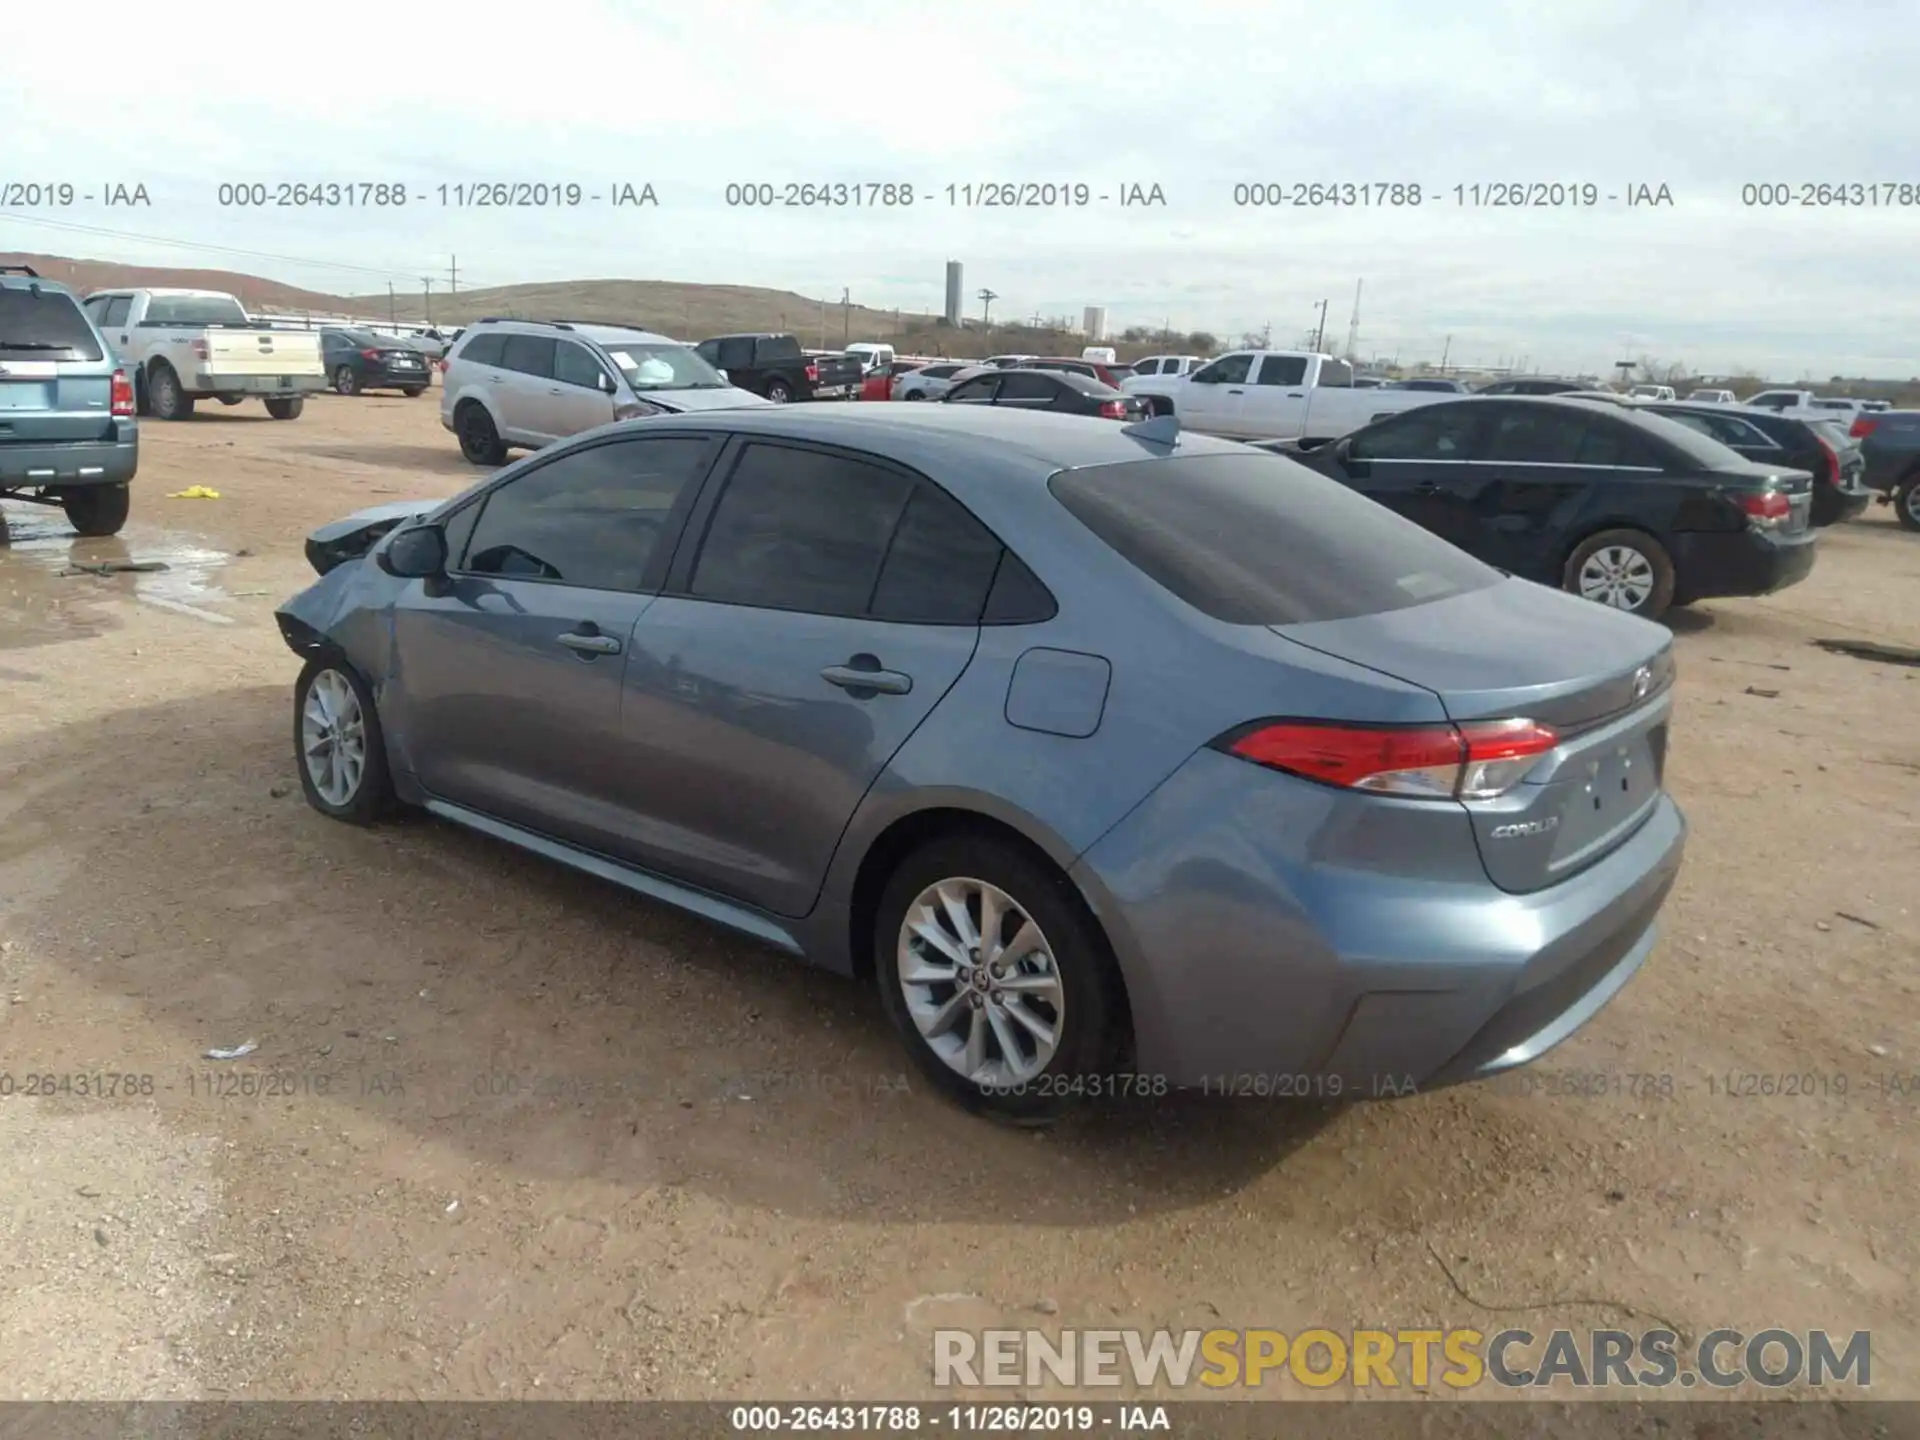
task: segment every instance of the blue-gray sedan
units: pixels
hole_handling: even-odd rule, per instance
[[[306,662],[295,687],[293,733],[304,793],[323,814],[364,824],[398,800],[683,908],[829,969],[871,978],[920,1068],[959,1100],[1010,1119],[1042,1119],[1078,1096],[1177,1088],[1356,1099],[1469,1080],[1532,1061],[1598,1012],[1645,960],[1682,855],[1686,823],[1662,786],[1674,667],[1665,629],[1491,569],[1392,512],[1290,461],[1154,420],[1133,425],[980,406],[774,407],[657,417],[592,430],[506,467],[451,500],[362,511],[309,537],[318,582],[278,610],[284,639]]]

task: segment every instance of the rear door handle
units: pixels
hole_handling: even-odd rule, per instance
[[[1244,389],[1236,388],[1230,388],[1226,393],[1234,395],[1240,395],[1245,393]]]
[[[1417,483],[1413,488],[1413,493],[1420,495],[1430,495],[1438,493],[1442,488],[1437,482],[1426,480]]]
[[[620,641],[616,638],[602,634],[593,622],[583,620],[576,630],[563,633],[557,637],[558,643],[579,653],[583,658],[620,653],[622,646]]]
[[[820,672],[822,679],[861,698],[860,692],[871,694],[906,695],[912,690],[912,678],[906,674],[883,669],[876,657],[869,654],[852,656],[846,664],[827,667]]]

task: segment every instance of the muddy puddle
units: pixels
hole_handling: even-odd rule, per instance
[[[231,554],[204,546],[196,537],[132,522],[117,536],[89,538],[77,535],[58,509],[7,501],[0,504],[0,650],[18,650],[95,635],[117,626],[119,607],[129,599],[219,626],[233,623],[232,617],[213,607],[232,598],[219,582]]]

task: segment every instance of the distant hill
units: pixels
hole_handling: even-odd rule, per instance
[[[321,294],[252,275],[218,270],[139,266],[110,262],[15,252],[0,252],[0,264],[28,265],[44,277],[57,280],[82,292],[100,289],[141,287],[160,288],[176,287],[225,291],[236,295],[247,307],[326,310],[337,309],[343,302],[337,297]]]

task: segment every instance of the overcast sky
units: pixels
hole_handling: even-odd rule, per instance
[[[763,285],[882,307],[938,311],[946,259],[963,261],[970,315],[990,286],[996,315],[1072,315],[1105,304],[1112,324],[1205,328],[1229,340],[1270,325],[1275,346],[1297,344],[1327,299],[1329,348],[1342,348],[1361,279],[1360,353],[1463,361],[1597,371],[1629,356],[1786,375],[1920,374],[1920,31],[1912,5],[1871,0],[1604,0],[1294,3],[1289,0],[1067,0],[931,5],[888,0],[701,0],[696,4],[545,0],[536,5],[330,5],[160,23],[152,6],[90,0],[73,59],[91,39],[118,59],[75,72],[38,45],[0,45],[0,93],[8,96],[0,182],[144,183],[151,207],[0,209],[0,248],[243,270],[334,293],[412,288],[457,255],[462,286],[607,277]],[[411,198],[403,209],[222,209],[221,182],[401,181]],[[908,208],[742,209],[726,205],[728,183],[907,183],[916,197]],[[1251,208],[1235,205],[1236,184],[1418,183],[1419,207]],[[603,195],[576,208],[506,211],[441,204],[439,185],[546,180]],[[1907,184],[1875,207],[1743,205],[1743,185]],[[948,185],[1086,184],[1088,206],[982,210]],[[1476,208],[1472,186],[1557,183],[1598,187],[1593,208]],[[651,182],[658,207],[612,208],[612,186]],[[1672,206],[1629,208],[1627,193],[1668,186]],[[1122,208],[1120,193],[1159,186],[1166,204]]]

